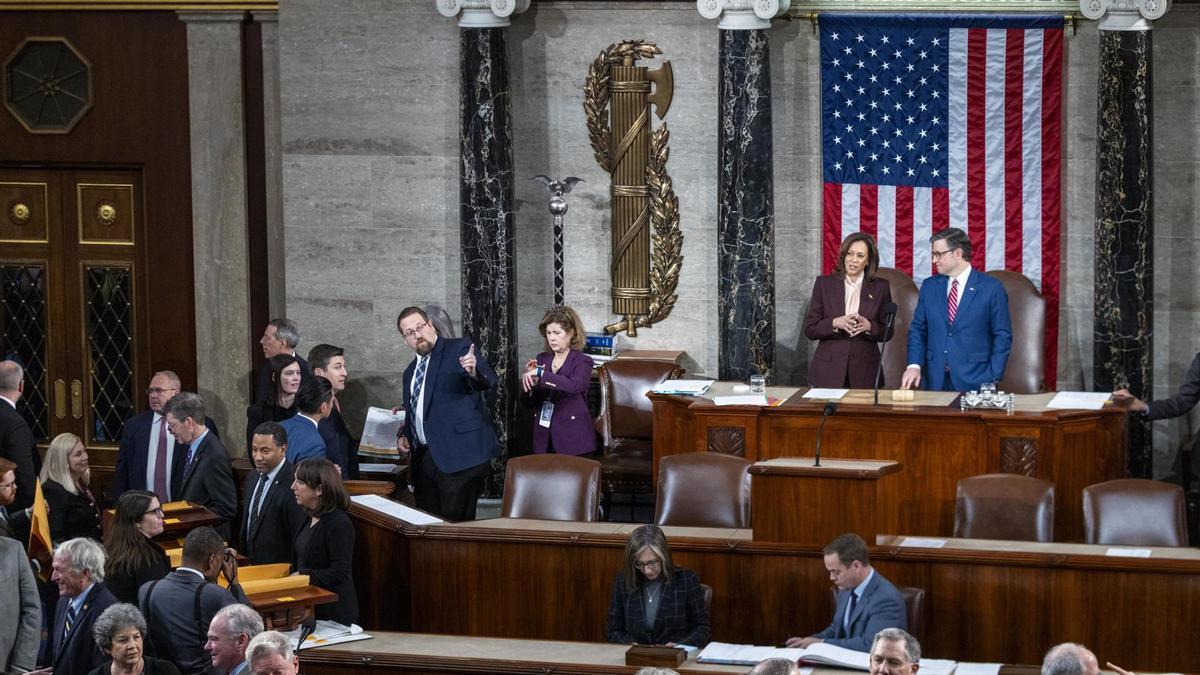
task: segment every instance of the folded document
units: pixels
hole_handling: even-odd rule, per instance
[[[751,666],[770,658],[784,658],[809,664],[831,666],[865,671],[869,670],[869,654],[821,643],[817,643],[807,648],[779,648],[767,646],[741,645],[717,642],[711,642],[699,653],[698,662],[705,663]]]

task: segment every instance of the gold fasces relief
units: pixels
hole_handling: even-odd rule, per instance
[[[584,108],[589,138],[598,164],[611,175],[612,258],[610,263],[612,308],[623,319],[604,328],[609,335],[623,331],[635,337],[638,327],[648,327],[667,317],[674,307],[682,258],[682,235],[679,225],[678,201],[666,166],[669,156],[669,132],[664,121],[657,130],[650,127],[651,109],[663,120],[673,97],[673,72],[669,60],[656,70],[636,65],[638,60],[654,59],[663,52],[653,43],[640,40],[626,40],[603,49],[590,67],[584,86]]]
[[[11,222],[16,225],[23,225],[29,222],[32,216],[32,212],[30,208],[26,203],[18,202],[12,205],[9,213]]]

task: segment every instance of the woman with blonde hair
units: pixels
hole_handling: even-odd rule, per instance
[[[62,433],[55,437],[48,447],[39,478],[48,508],[51,539],[55,544],[78,537],[85,537],[99,541],[101,537],[101,511],[89,486],[90,472],[86,448],[78,437],[70,433]]]
[[[586,396],[594,365],[592,358],[582,351],[586,341],[582,323],[575,311],[567,305],[548,309],[539,325],[546,350],[528,362],[522,377],[525,404],[533,409],[533,446],[536,453],[556,453],[576,455],[587,455],[596,452],[595,430],[587,407]]]

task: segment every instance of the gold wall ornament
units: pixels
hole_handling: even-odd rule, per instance
[[[29,206],[25,203],[17,202],[11,206],[9,215],[11,222],[16,225],[23,225],[29,222],[32,216],[32,212]]]
[[[116,206],[112,203],[108,201],[103,201],[98,204],[96,212],[96,216],[99,223],[105,226],[110,226],[114,224],[116,220],[118,212]]]
[[[668,316],[677,300],[676,290],[682,262],[682,235],[679,225],[678,201],[667,169],[669,132],[665,122],[653,131],[650,122],[651,105],[660,119],[664,118],[673,97],[673,73],[670,60],[654,71],[635,62],[656,57],[663,53],[655,44],[641,40],[626,40],[603,49],[590,67],[584,86],[584,108],[589,138],[598,164],[611,175],[612,248],[610,265],[612,308],[623,319],[604,328],[610,334],[626,331],[629,336],[636,336],[638,327],[648,327]]]

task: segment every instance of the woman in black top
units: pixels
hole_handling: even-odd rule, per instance
[[[157,496],[152,491],[130,490],[123,494],[118,501],[115,518],[105,540],[106,557],[105,570],[105,584],[119,601],[134,604],[138,602],[138,590],[144,583],[164,578],[171,570],[168,554],[152,539],[163,532],[164,514]]]
[[[49,511],[49,523],[51,538],[55,544],[77,537],[84,537],[101,541],[101,511],[89,487],[90,473],[86,448],[76,435],[69,433],[61,433],[53,439],[48,448],[39,478]]]
[[[146,620],[138,608],[132,604],[122,603],[110,606],[102,612],[93,625],[92,636],[97,646],[111,658],[91,671],[87,675],[180,675],[178,668],[168,661],[145,656],[144,640],[148,634]]]
[[[626,548],[624,569],[615,577],[607,623],[607,640],[614,643],[684,645],[703,647],[710,639],[709,616],[700,582],[694,572],[674,566],[665,536],[659,526],[645,525],[632,532]]]
[[[292,489],[297,502],[309,514],[309,521],[299,532],[295,540],[293,566],[295,573],[309,575],[311,584],[338,594],[338,601],[332,604],[320,605],[316,608],[316,618],[331,620],[347,626],[357,621],[358,607],[352,573],[352,558],[354,549],[355,529],[347,513],[349,500],[336,466],[324,458],[309,458],[296,465]]]
[[[296,356],[288,354],[279,354],[269,360],[271,380],[266,397],[253,404],[247,408],[246,451],[249,457],[252,445],[254,429],[261,423],[267,421],[279,422],[294,416],[296,412],[295,397],[302,378],[301,366]]]

